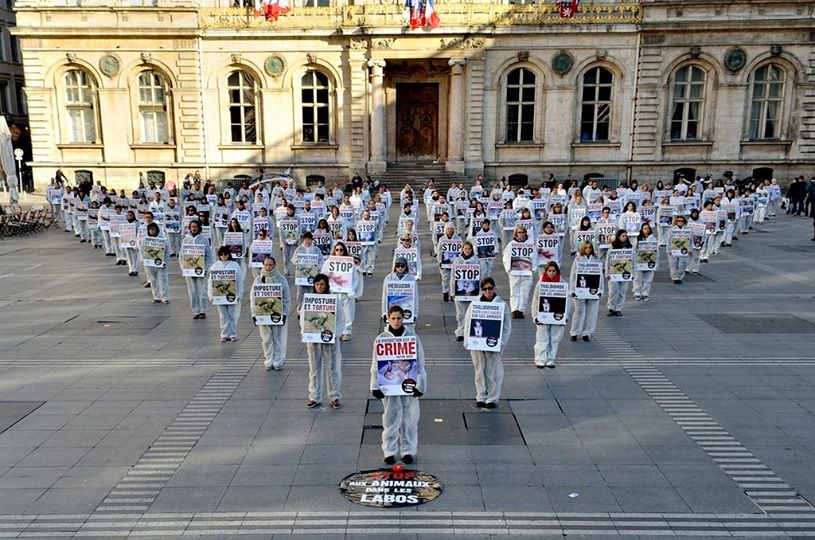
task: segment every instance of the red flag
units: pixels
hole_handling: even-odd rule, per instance
[[[557,0],[559,7],[559,12],[560,18],[573,18],[576,14],[578,10],[578,6],[579,0]]]

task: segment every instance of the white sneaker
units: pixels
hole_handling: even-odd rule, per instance
[[[554,360],[549,360],[545,363],[545,367],[550,368],[555,368],[556,365]]]

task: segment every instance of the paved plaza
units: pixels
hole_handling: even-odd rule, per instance
[[[273,537],[466,538],[594,536],[712,536],[815,537],[815,417],[815,251],[810,220],[779,216],[721,252],[679,287],[669,281],[664,253],[650,302],[627,301],[622,318],[606,318],[602,308],[594,341],[562,342],[556,369],[537,370],[531,361],[535,327],[530,319],[513,321],[512,337],[504,354],[506,377],[498,410],[474,410],[473,370],[468,353],[454,340],[454,304],[440,302],[439,276],[423,236],[425,275],[420,284],[421,308],[417,329],[427,354],[428,390],[422,399],[417,468],[440,478],[445,490],[434,502],[401,511],[354,506],[338,493],[338,482],[352,472],[382,466],[380,404],[368,392],[372,340],[380,329],[380,286],[389,266],[395,226],[388,226],[373,278],[365,278],[365,297],[358,302],[352,342],[343,343],[343,408],[307,410],[307,362],[294,316],[290,319],[288,358],[284,371],[264,372],[258,336],[244,301],[238,343],[220,343],[216,310],[204,321],[192,320],[186,290],[175,260],[171,261],[171,304],[153,305],[149,291],[107,257],[59,230],[0,243],[0,537],[133,536],[176,538],[182,536],[269,538]],[[507,274],[495,264],[499,295],[508,299]]]

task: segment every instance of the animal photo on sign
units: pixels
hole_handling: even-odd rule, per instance
[[[236,296],[237,290],[237,285],[235,281],[231,280],[212,280],[212,296],[217,296],[232,297]]]

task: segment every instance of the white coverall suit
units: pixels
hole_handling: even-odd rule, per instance
[[[352,274],[352,293],[335,293],[339,298],[339,308],[342,313],[343,325],[337,325],[337,333],[340,335],[346,335],[351,336],[353,331],[353,323],[356,311],[355,307],[357,294],[360,290],[361,273],[357,265]],[[329,275],[329,262],[327,259],[323,263],[322,270],[322,274]]]
[[[534,351],[535,355],[534,362],[536,366],[544,366],[548,365],[554,367],[556,357],[560,342],[565,332],[566,325],[546,324],[538,323],[536,317],[538,312],[539,300],[539,290],[536,283],[534,287],[533,296],[533,300],[530,307],[530,314],[536,325],[536,339],[534,347]],[[564,323],[568,320],[569,312],[569,302],[567,301],[565,305]]]
[[[533,278],[534,271],[531,270],[529,276],[519,276],[511,274],[511,252],[513,244],[518,243],[513,240],[506,245],[503,252],[503,263],[505,270],[509,277],[511,310],[523,312],[526,311],[530,296],[530,290],[534,281]],[[538,264],[537,259],[537,249],[533,249],[531,269],[537,269]]]
[[[455,331],[456,338],[464,336],[465,328],[465,315],[470,303],[468,300],[459,300],[454,302],[456,314],[456,319],[457,325]],[[453,264],[479,264],[480,270],[480,279],[490,276],[486,272],[485,263],[485,259],[480,259],[473,253],[468,259],[461,255],[454,259]],[[452,297],[455,293],[455,278],[451,269],[450,283],[449,288]],[[472,297],[473,301],[478,297]]]
[[[570,336],[591,336],[595,330],[600,299],[579,299],[574,297],[576,286],[578,262],[598,262],[597,258],[593,256],[578,255],[575,259],[572,264],[570,275],[570,291],[573,296],[573,308],[572,323],[570,331]],[[603,295],[605,279],[602,274],[599,281],[599,294]]]
[[[502,352],[495,352],[475,350],[469,350],[474,367],[474,381],[476,389],[476,402],[497,403],[499,399],[504,375],[502,360]],[[511,332],[511,322],[509,306],[505,305],[503,319],[501,350],[503,350],[509,340]],[[469,330],[471,322],[472,304],[467,307],[464,325],[465,330],[464,337],[464,345],[468,350],[469,336]],[[497,294],[493,299],[491,303],[505,303]],[[481,296],[479,301],[485,301]]]
[[[382,286],[381,307],[381,311],[384,318],[386,318],[389,307],[387,299],[387,288],[386,284],[389,282],[396,282],[401,281],[410,282],[414,282],[413,313],[413,323],[403,323],[410,328],[413,327],[418,319],[419,310],[418,283],[413,275],[406,271],[405,273],[400,276],[395,270],[386,276]]]
[[[214,270],[236,270],[237,280],[237,297],[236,304],[217,306],[220,319],[220,335],[223,337],[237,337],[237,326],[240,314],[241,306],[241,301],[243,294],[243,288],[244,272],[241,266],[235,260],[231,259],[225,262],[218,260],[210,267],[210,273]]]
[[[285,363],[287,347],[287,327],[285,321],[280,325],[273,325],[259,324],[255,321],[261,338],[264,355],[264,367],[278,369],[282,368]],[[263,270],[254,280],[253,285],[258,284],[278,284],[282,286],[283,315],[287,318],[290,307],[290,293],[288,283],[276,267],[271,273],[265,275]],[[250,307],[253,320],[256,315],[255,297],[253,293],[250,300]]]
[[[325,378],[327,378],[327,392],[329,400],[342,400],[341,392],[342,372],[341,366],[342,358],[339,331],[346,325],[343,316],[343,311],[340,305],[342,301],[338,301],[338,307],[336,319],[337,334],[334,343],[306,343],[309,366],[309,381],[308,385],[309,399],[320,404],[322,397]],[[301,312],[300,321],[302,334],[304,319]]]
[[[169,301],[169,287],[168,270],[166,265],[167,249],[166,237],[155,237],[164,240],[165,252],[165,263],[163,267],[153,267],[144,265],[145,272],[150,285],[153,299],[157,301]]]
[[[683,280],[688,265],[689,255],[681,255],[677,256],[671,255],[671,239],[673,228],[669,232],[667,236],[666,252],[668,257],[670,274],[672,280]]]
[[[382,400],[384,409],[382,417],[383,430],[382,437],[382,450],[384,456],[416,456],[418,445],[418,423],[420,416],[420,406],[418,396],[385,396]],[[422,394],[426,393],[427,379],[424,362],[424,354],[421,342],[417,336],[417,360],[416,365],[417,375],[415,388]],[[370,386],[371,391],[379,390],[376,354],[374,350],[372,358]],[[397,337],[390,330],[389,326],[378,337]],[[403,326],[404,332],[402,336],[415,336],[410,328]]]
[[[205,270],[203,274],[199,277],[184,277],[186,283],[192,311],[194,315],[206,314],[208,305],[207,296],[208,298],[207,285],[208,281],[207,270],[213,262],[213,256],[209,241],[206,237],[199,233],[196,236],[188,235],[183,239],[182,245],[199,245],[205,248],[204,266]],[[179,255],[179,264],[181,263],[181,259]]]

